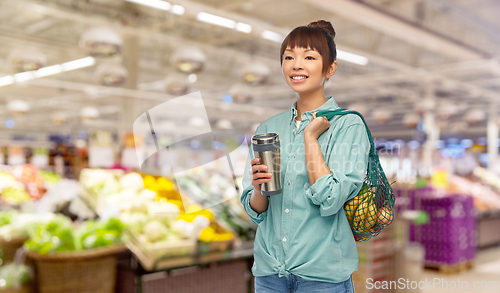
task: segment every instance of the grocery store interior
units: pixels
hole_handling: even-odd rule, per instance
[[[352,276],[355,292],[500,292],[500,55],[500,2],[493,0],[168,0],[1,0],[0,5],[0,292],[148,293],[175,292],[255,293],[252,273],[254,241],[258,225],[251,220],[240,201],[244,172],[256,127],[272,116],[290,110],[297,97],[283,77],[279,53],[282,41],[293,28],[323,19],[332,22],[336,32],[338,70],[325,86],[325,96],[333,96],[340,107],[361,112],[372,135],[380,163],[393,190],[391,224],[370,240],[356,243],[360,264]]]

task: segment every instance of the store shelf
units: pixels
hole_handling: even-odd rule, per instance
[[[207,254],[200,256],[195,256],[173,257],[162,259],[155,261],[149,260],[142,252],[139,248],[132,243],[126,243],[129,249],[136,257],[144,269],[144,270],[152,272],[172,269],[196,265],[200,265],[220,261],[253,257],[253,241],[246,241],[238,247],[222,252],[208,252]],[[252,247],[248,246],[252,243]]]

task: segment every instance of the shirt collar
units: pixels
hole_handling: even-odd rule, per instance
[[[312,116],[313,112],[329,109],[333,110],[339,107],[338,106],[338,105],[333,97],[334,96],[329,96],[324,104],[317,108],[313,110],[304,112],[301,118],[303,119],[310,120]],[[290,110],[291,116],[289,123],[290,123],[290,125],[297,115],[297,111],[296,106],[297,102],[295,101],[292,105]]]

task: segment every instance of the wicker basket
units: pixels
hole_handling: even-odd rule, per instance
[[[74,252],[67,252],[42,255],[35,252],[28,252],[28,257],[34,260],[36,267],[36,274],[39,293],[114,293],[116,278],[116,254],[126,250],[126,246],[123,244]]]
[[[3,264],[9,263],[13,261],[15,257],[16,253],[17,250],[22,247],[25,240],[28,240],[26,239],[14,239],[7,241],[4,239],[0,239],[0,249],[2,249],[3,253]]]

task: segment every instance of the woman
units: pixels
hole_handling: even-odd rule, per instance
[[[267,166],[259,163],[260,158],[251,159],[250,151],[242,184],[247,187],[243,190],[241,201],[250,218],[258,225],[254,247],[254,261],[252,272],[255,277],[255,288],[257,293],[278,292],[354,292],[351,274],[358,268],[358,257],[354,238],[343,210],[344,203],[354,197],[361,188],[366,171],[370,145],[364,124],[358,116],[351,114],[333,117],[330,121],[323,117],[316,117],[315,113],[320,110],[332,110],[339,108],[333,97],[324,97],[324,84],[337,70],[335,32],[330,22],[321,20],[293,29],[282,43],[281,52],[282,71],[288,85],[298,95],[290,110],[271,117],[257,127],[256,134],[273,132],[279,135],[281,147],[281,179],[283,190],[281,194],[267,197],[261,194],[261,184],[271,180],[272,174],[259,172],[267,170]]]

